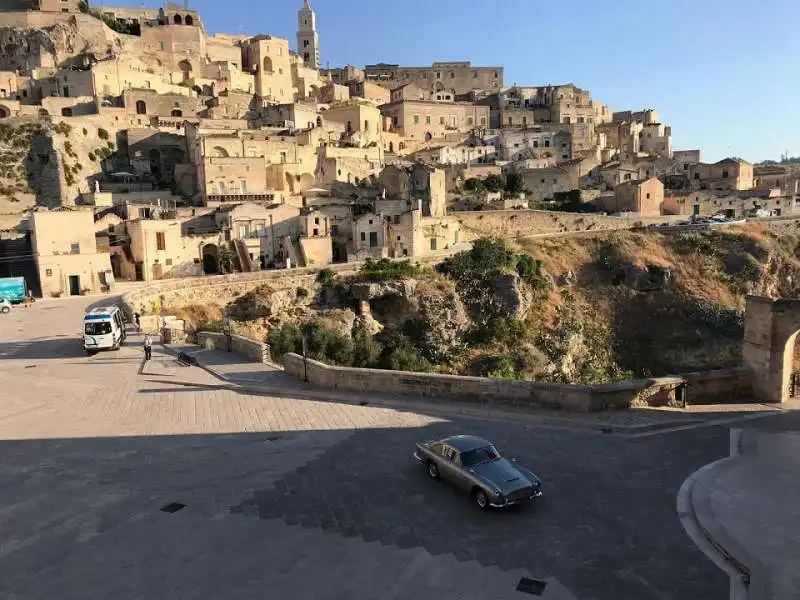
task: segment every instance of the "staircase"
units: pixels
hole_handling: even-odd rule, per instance
[[[243,272],[249,272],[253,271],[253,266],[248,253],[246,245],[242,240],[237,239],[230,242],[232,250],[233,250],[236,258],[236,270]]]

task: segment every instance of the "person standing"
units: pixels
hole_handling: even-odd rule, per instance
[[[151,360],[152,350],[152,339],[151,334],[147,333],[144,338],[144,342],[145,360],[147,361]]]
[[[141,331],[140,320],[140,315],[137,311],[134,315],[134,320],[137,332],[137,333]]]

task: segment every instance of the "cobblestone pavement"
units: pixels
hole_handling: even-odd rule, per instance
[[[650,598],[725,598],[728,581],[684,533],[675,512],[675,496],[683,479],[700,467],[727,454],[727,431],[720,426],[635,438],[464,419],[450,419],[387,408],[238,393],[200,369],[181,366],[157,349],[152,362],[143,365],[140,338],[133,336],[122,350],[89,358],[82,353],[78,336],[85,298],[45,302],[0,317],[0,561],[1,598],[248,598],[262,596],[293,598],[457,598],[481,600],[530,597],[514,590],[520,577],[535,577],[547,583],[543,599],[618,600]],[[547,487],[544,502],[524,509],[484,514],[446,486],[429,481],[410,455],[415,441],[458,431],[473,431],[486,436],[539,474]],[[187,505],[174,515],[158,511],[171,501]]]

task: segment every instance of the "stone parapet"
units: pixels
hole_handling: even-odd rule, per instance
[[[430,398],[440,397],[473,403],[520,407],[545,407],[580,412],[630,408],[645,391],[657,396],[662,389],[671,390],[675,388],[677,378],[633,380],[601,385],[571,385],[486,378],[332,366],[291,353],[283,356],[285,372],[320,386],[333,389],[406,395],[410,397]]]
[[[262,363],[266,363],[270,362],[270,354],[269,347],[266,343],[236,335],[231,335],[231,351],[236,354],[247,359],[249,362]],[[205,349],[215,350],[227,350],[228,346],[227,336],[225,334],[213,332],[197,332],[196,336],[198,345]]]

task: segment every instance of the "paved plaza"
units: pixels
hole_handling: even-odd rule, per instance
[[[701,467],[728,454],[729,434],[724,426],[688,428],[629,437],[504,421],[444,416],[385,407],[312,400],[300,385],[298,395],[239,392],[202,369],[182,366],[160,347],[145,365],[139,337],[132,334],[121,351],[86,357],[80,343],[82,313],[95,299],[47,300],[0,318],[0,598],[26,599],[77,598],[151,599],[254,598],[376,599],[381,598],[609,600],[727,598],[728,578],[698,549],[682,527],[674,505],[682,481]],[[485,514],[447,486],[430,481],[410,456],[416,441],[464,431],[487,436],[542,477],[546,496],[539,505]],[[539,579],[538,596],[515,590],[521,577]],[[184,506],[172,514],[159,510],[173,502]]]

